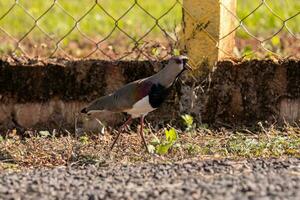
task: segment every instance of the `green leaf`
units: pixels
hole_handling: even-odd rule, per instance
[[[160,49],[159,49],[156,47],[154,47],[154,49],[153,47],[151,51],[152,55],[157,56],[160,54]]]
[[[273,46],[277,46],[280,45],[280,37],[278,36],[274,36],[273,38],[272,36],[271,42]]]
[[[0,143],[4,141],[4,139],[0,134]]]
[[[186,115],[182,115],[181,117],[184,121],[185,124],[188,128],[192,126],[193,124],[193,117],[191,115],[185,114]]]
[[[177,133],[175,129],[173,128],[169,129],[171,130],[165,130],[165,134],[167,142],[172,143],[176,142],[177,140]]]
[[[248,57],[252,58],[254,55],[254,53],[251,46],[245,46],[243,50],[242,51],[242,55]]]
[[[88,144],[89,138],[86,136],[81,136],[79,139],[80,143],[84,144]]]
[[[40,136],[42,137],[46,137],[50,136],[50,135],[49,131],[39,131]]]
[[[160,155],[162,155],[166,154],[172,145],[172,143],[164,143],[166,144],[161,144],[157,146],[156,153]]]

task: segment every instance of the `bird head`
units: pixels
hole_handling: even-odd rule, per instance
[[[180,56],[176,56],[172,57],[169,61],[169,63],[174,65],[180,68],[181,70],[179,71],[184,70],[191,70],[192,72],[192,68],[188,65],[188,60],[189,60],[187,56],[181,55]]]

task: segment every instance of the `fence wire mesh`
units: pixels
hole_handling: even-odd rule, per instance
[[[1,56],[23,56],[31,58],[65,57],[72,58],[97,58],[109,60],[132,59],[161,59],[177,52],[179,48],[178,42],[182,23],[182,11],[198,23],[190,13],[189,9],[185,8],[183,0],[150,0],[112,1],[88,0],[84,1],[52,0],[45,1],[41,0],[32,1],[18,0],[0,0],[0,7],[0,52]],[[251,56],[261,56],[270,55],[300,57],[300,29],[298,25],[300,21],[300,0],[262,0],[244,1],[238,0],[237,10],[235,14],[223,4],[220,5],[234,17],[236,27],[232,30],[217,40],[209,37],[214,43],[216,48],[220,48],[219,42],[235,32],[236,35],[236,48],[235,53],[236,57]],[[211,34],[204,28],[200,30],[209,35]]]

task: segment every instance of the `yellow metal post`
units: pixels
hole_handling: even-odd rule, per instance
[[[181,38],[181,48],[187,51],[187,53],[190,58],[191,62],[190,64],[194,67],[199,67],[203,61],[208,61],[210,68],[215,61],[221,60],[232,55],[233,49],[235,44],[234,40],[235,34],[231,31],[235,28],[237,20],[234,16],[236,11],[236,0],[183,0],[183,26]]]

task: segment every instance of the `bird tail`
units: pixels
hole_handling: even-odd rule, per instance
[[[97,99],[96,100],[92,102],[81,110],[81,113],[86,114],[90,114],[94,112],[100,112],[104,110],[105,110],[106,105],[106,101],[107,102],[105,97],[101,97],[103,98]]]

